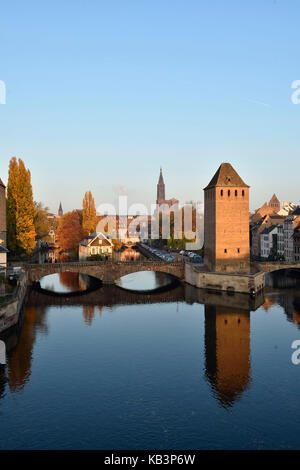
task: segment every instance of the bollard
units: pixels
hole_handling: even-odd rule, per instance
[[[4,342],[0,340],[0,365],[5,365],[6,363],[6,346]]]

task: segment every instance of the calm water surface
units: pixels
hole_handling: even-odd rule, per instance
[[[68,298],[49,296],[33,291],[28,301],[22,325],[3,336],[8,350],[8,365],[0,370],[0,449],[249,449],[300,448],[300,408],[299,404],[300,366],[293,365],[291,343],[300,338],[300,292],[297,280],[280,276],[269,280],[265,296],[254,301],[243,295],[209,294],[185,285],[151,295],[126,291],[115,286],[102,288],[83,296]],[[43,280],[43,285],[61,293],[88,286],[86,277],[68,275]],[[162,286],[171,280],[162,274],[144,273],[134,275],[125,286],[135,290]]]

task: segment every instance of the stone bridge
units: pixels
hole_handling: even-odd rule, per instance
[[[62,272],[74,272],[92,276],[100,280],[106,284],[113,284],[122,277],[128,274],[144,271],[151,271],[167,273],[172,275],[180,280],[184,280],[184,262],[149,261],[139,261],[117,262],[113,261],[83,262],[58,263],[48,264],[31,264],[26,266],[27,270],[28,282],[31,283],[38,281],[43,277],[49,275]]]
[[[278,262],[256,262],[252,264],[260,271],[263,271],[267,273],[269,273],[274,271],[290,269],[299,269],[300,271],[300,262],[296,263]]]

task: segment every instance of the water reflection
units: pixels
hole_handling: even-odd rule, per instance
[[[234,309],[227,307],[209,306],[205,306],[205,367],[206,375],[213,388],[218,398],[223,406],[231,406],[234,402],[248,386],[250,381],[250,312]]]
[[[129,274],[122,277],[117,283],[118,286],[122,288],[137,291],[149,291],[162,288],[170,285],[175,282],[175,278],[170,275],[161,272],[147,271],[141,271],[143,272]]]
[[[219,294],[206,292],[187,285],[181,284],[173,290],[152,295],[122,290],[115,286],[106,286],[99,290],[78,298],[69,298],[68,305],[81,305],[83,318],[86,325],[91,326],[96,314],[100,315],[105,307],[123,305],[169,303],[170,301],[185,302],[191,304],[204,304],[205,326],[205,374],[221,404],[225,406],[231,406],[247,387],[250,381],[250,307],[256,309],[255,300],[242,294],[230,295],[226,293]],[[18,342],[9,352],[8,361],[8,382],[11,392],[19,392],[30,378],[33,349],[37,334],[47,334],[47,312],[54,304],[63,306],[65,301],[59,297],[48,296],[33,290],[29,298],[24,323],[19,333]],[[60,281],[66,283],[67,287],[78,288],[78,284],[73,282],[73,276],[60,276]],[[165,275],[157,272],[155,277],[159,285],[165,283],[161,280]],[[236,309],[236,304],[244,305],[244,309]]]
[[[28,306],[26,309],[26,314],[22,314],[19,321],[19,324],[2,334],[1,338],[6,344],[8,359],[7,371],[8,377],[6,377],[5,367],[2,371],[2,381],[0,377],[0,386],[7,382],[11,393],[21,392],[25,385],[29,381],[31,373],[31,366],[33,358],[33,349],[38,334],[47,335],[48,330],[47,317],[47,307],[43,306]]]
[[[38,288],[42,289],[59,294],[66,294],[86,291],[90,289],[98,288],[101,284],[99,280],[85,274],[73,272],[62,272],[45,276],[40,280]]]
[[[247,403],[249,392],[258,385],[259,376],[270,374],[270,364],[264,369],[265,354],[257,349],[251,333],[259,331],[256,322],[264,316],[269,336],[274,320],[272,311],[283,313],[276,319],[282,331],[286,331],[287,320],[298,328],[300,324],[300,292],[296,289],[270,290],[254,299],[246,295],[206,292],[181,283],[176,288],[150,294],[123,290],[115,286],[107,286],[79,297],[60,298],[32,291],[26,308],[26,316],[20,324],[1,337],[6,343],[8,355],[8,365],[0,370],[0,403],[7,403],[9,394],[21,397],[21,392],[34,393],[27,385],[33,381],[37,388],[40,379],[33,371],[44,366],[50,368],[42,377],[51,391],[55,380],[62,389],[59,393],[67,413],[73,412],[70,403],[66,404],[63,397],[67,396],[63,380],[65,364],[71,364],[75,348],[83,348],[87,355],[81,358],[76,356],[76,371],[69,371],[68,400],[72,400],[80,382],[79,392],[85,396],[93,397],[89,387],[89,379],[95,388],[96,417],[105,416],[104,427],[113,422],[113,409],[117,414],[116,428],[132,416],[135,430],[139,420],[135,413],[141,408],[142,421],[146,412],[157,413],[156,430],[158,437],[163,419],[169,419],[163,414],[169,405],[173,410],[168,432],[174,427],[177,435],[181,435],[194,423],[192,436],[201,435],[205,420],[220,420],[211,427],[212,431],[226,423],[224,436],[232,431],[230,423],[232,409],[240,410],[238,403]],[[254,402],[249,403],[249,413],[257,409],[257,401],[265,399],[266,388],[270,388],[274,396],[281,391],[268,381],[263,388],[259,388]],[[46,357],[59,349],[60,369],[56,380],[56,369]],[[60,281],[70,288],[79,287],[80,280],[74,284],[71,276],[61,276]],[[274,384],[279,382],[288,365],[283,370],[275,369]],[[81,400],[82,414],[89,406],[89,401]],[[162,283],[164,274],[156,277],[156,287]],[[82,337],[90,339],[91,345],[79,343]],[[256,356],[256,374],[253,370],[253,349]],[[277,403],[274,397],[274,416],[276,416]],[[259,423],[261,410],[257,410],[256,418]],[[140,374],[144,374],[144,369],[149,373],[140,380]],[[180,442],[183,448],[193,444]],[[245,406],[239,419],[244,420]],[[47,413],[50,405],[44,405]],[[227,415],[220,415],[220,410]],[[93,414],[88,418],[93,421]],[[157,412],[161,402],[162,408]]]
[[[140,252],[136,251],[134,248],[130,247],[127,247],[129,248],[125,248],[123,251],[117,252],[116,251],[114,255],[116,261],[135,261],[144,259]]]

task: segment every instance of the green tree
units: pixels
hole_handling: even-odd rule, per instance
[[[96,231],[97,221],[97,217],[94,199],[90,190],[87,193],[86,191],[83,201],[82,222],[82,226],[84,234],[85,235],[90,235],[90,234],[95,232]]]

